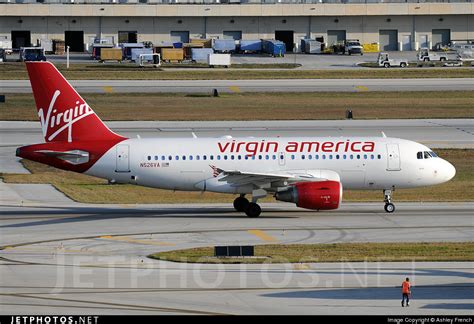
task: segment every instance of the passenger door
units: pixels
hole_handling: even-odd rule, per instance
[[[129,145],[121,144],[122,145],[117,145],[116,150],[116,172],[130,172],[129,150]]]
[[[390,143],[391,144],[387,144],[387,170],[390,171],[400,171],[401,169],[401,162],[400,157],[399,146],[398,144]]]

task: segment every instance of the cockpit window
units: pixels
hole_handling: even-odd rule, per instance
[[[436,153],[432,151],[429,152],[432,157],[438,157]]]
[[[423,159],[423,152],[417,152],[417,159]]]
[[[434,157],[432,158],[438,157],[437,154],[432,151],[425,151],[423,152],[417,152],[417,159],[428,159]]]
[[[430,156],[429,152],[426,151],[422,153],[424,153],[424,158],[426,159],[431,158],[431,154]]]

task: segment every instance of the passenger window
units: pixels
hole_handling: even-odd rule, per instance
[[[210,155],[210,160],[214,160],[214,156],[212,155]]]
[[[164,156],[165,155],[161,156],[161,160],[163,161],[167,158]]]
[[[329,156],[329,160],[330,158],[332,161],[333,157],[331,153]]]
[[[151,160],[151,156],[149,156],[146,158],[150,161]]]
[[[302,155],[301,158],[303,161],[305,159],[305,155]]]
[[[241,160],[241,155],[238,155],[238,160]]]
[[[179,160],[179,156],[177,154],[175,157],[176,160]]]
[[[341,157],[338,155],[336,155],[336,159],[339,159]]]
[[[423,159],[423,153],[421,152],[417,152],[417,159]]]
[[[205,155],[203,155],[203,160],[207,160],[207,156]]]
[[[276,155],[272,155],[272,159],[275,160],[276,160]]]
[[[191,154],[189,157],[189,160],[193,160],[193,156]]]
[[[172,156],[170,154],[168,157],[168,160],[172,160]]]
[[[308,155],[308,159],[311,160],[312,159],[312,155]]]
[[[198,154],[196,157],[196,160],[200,160],[200,156]]]
[[[186,156],[184,154],[182,157],[183,160],[186,160]]]
[[[361,157],[358,153],[357,158],[357,159],[361,159],[359,158]]]
[[[221,158],[221,156],[219,155],[217,155],[217,160],[220,160]]]
[[[234,155],[231,155],[231,160],[234,160],[235,156],[234,158]]]
[[[381,159],[381,155],[379,153],[377,157],[379,158],[377,159]]]
[[[155,160],[158,160],[158,156],[156,154],[154,157]]]
[[[370,156],[372,160],[375,158],[373,154],[370,155],[372,156]]]
[[[224,160],[227,160],[228,156],[227,158],[227,155],[224,155]]]
[[[327,158],[326,157],[323,153],[322,158],[323,160]]]
[[[355,157],[351,154],[350,157],[351,160]]]
[[[316,161],[317,160],[319,159],[319,155],[316,154],[315,157]]]

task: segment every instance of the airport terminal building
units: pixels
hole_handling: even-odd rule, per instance
[[[154,43],[176,41],[187,42],[192,38],[275,39],[285,41],[288,51],[294,47],[297,52],[299,39],[324,37],[324,42],[329,45],[347,39],[359,39],[361,43],[379,43],[381,50],[415,50],[421,47],[434,47],[455,40],[465,40],[474,39],[474,3],[469,0],[276,0],[0,0],[0,38],[11,40],[14,48],[35,44],[42,39],[50,40],[55,39],[64,40],[73,52],[86,51],[95,39],[107,39],[113,43],[150,41]]]

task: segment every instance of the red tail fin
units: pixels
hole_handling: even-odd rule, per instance
[[[100,119],[51,62],[26,62],[28,72],[33,92],[44,137],[46,142],[56,142],[61,141],[65,142],[107,140],[114,140],[123,138],[110,130]]]

